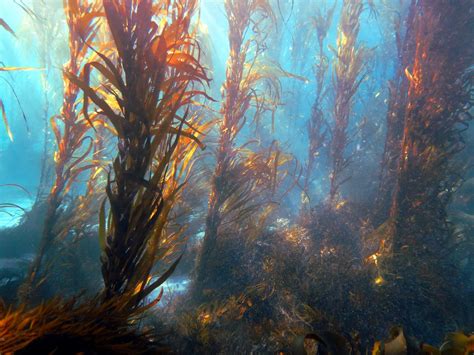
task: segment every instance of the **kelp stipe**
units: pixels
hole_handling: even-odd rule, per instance
[[[190,161],[176,155],[184,153],[178,148],[183,137],[199,145],[197,137],[201,129],[199,117],[190,113],[189,107],[195,97],[206,93],[194,88],[195,84],[204,84],[209,80],[204,69],[199,62],[199,48],[190,29],[192,15],[196,6],[195,0],[163,1],[155,3],[150,0],[117,1],[105,0],[103,4],[108,27],[112,35],[116,62],[97,51],[100,60],[86,63],[80,78],[71,73],[67,76],[85,92],[83,110],[85,117],[89,117],[89,102],[92,101],[115,129],[118,142],[117,148],[118,154],[113,162],[113,170],[109,174],[106,190],[111,210],[106,221],[105,204],[101,206],[99,228],[100,245],[103,249],[102,270],[105,287],[103,294],[104,301],[126,294],[131,296],[126,305],[131,310],[137,308],[151,292],[163,283],[179,262],[179,257],[161,277],[154,278],[155,268],[167,250],[162,250],[168,216],[176,196],[183,186],[182,175],[190,166]],[[91,70],[99,71],[105,80],[106,92],[99,92],[90,86]],[[155,22],[155,14],[159,14],[160,23]]]
[[[474,19],[471,14],[472,6],[470,1],[460,1],[456,3],[439,3],[422,0],[416,3],[413,34],[416,45],[412,65],[404,69],[409,83],[401,152],[397,174],[397,183],[390,217],[395,218],[394,252],[398,252],[405,244],[416,248],[426,241],[436,249],[443,248],[443,242],[439,240],[435,242],[434,237],[446,231],[446,208],[459,181],[459,168],[452,159],[464,148],[464,140],[462,134],[467,124],[472,118],[471,109],[474,102],[472,88],[473,79],[472,66],[474,59],[474,50],[470,44],[470,36],[461,36],[463,32],[471,33],[474,29]],[[417,226],[427,228],[423,231],[417,230]]]
[[[458,239],[448,216],[447,207],[460,182],[462,170],[454,157],[464,148],[463,131],[472,117],[470,110],[474,102],[472,88],[472,64],[474,60],[474,50],[470,43],[470,37],[461,34],[474,31],[474,19],[471,13],[472,5],[470,1],[449,2],[413,1],[413,20],[410,35],[415,47],[410,65],[404,71],[409,81],[401,146],[396,175],[396,183],[389,218],[379,229],[380,233],[379,268],[389,288],[395,288],[399,295],[398,303],[406,304],[404,300],[416,297],[425,299],[422,306],[444,316],[443,322],[448,322],[463,312],[455,290],[463,282],[458,270],[451,262],[451,252],[464,243]],[[409,287],[410,283],[418,284],[416,291]],[[421,311],[419,305],[415,311]],[[441,336],[441,328],[437,334]],[[412,329],[413,333],[420,330]]]
[[[267,216],[272,207],[268,196],[274,193],[285,172],[281,167],[289,162],[289,157],[281,152],[277,142],[273,142],[268,148],[259,148],[252,150],[252,140],[240,145],[236,142],[240,132],[247,124],[259,122],[265,112],[274,112],[279,102],[280,83],[278,77],[283,76],[292,76],[277,65],[263,62],[263,54],[265,50],[265,30],[275,19],[269,2],[265,0],[226,0],[225,6],[229,29],[228,37],[230,46],[230,51],[223,90],[222,104],[220,113],[222,117],[219,126],[219,137],[216,155],[216,163],[211,183],[204,237],[196,270],[196,298],[202,297],[202,290],[211,286],[214,278],[217,242],[220,235],[224,234],[224,226],[227,233],[241,229],[244,225],[248,225],[249,217],[255,218],[259,209],[263,208],[261,216]],[[253,114],[253,122],[247,122],[247,114]],[[249,31],[253,33],[247,38],[245,34]]]
[[[334,72],[335,96],[333,118],[334,116],[334,124],[332,128],[332,135],[330,151],[330,155],[332,162],[332,169],[330,177],[330,193],[329,197],[330,203],[335,205],[338,203],[340,186],[350,178],[347,174],[347,168],[350,163],[350,157],[346,157],[346,148],[349,143],[348,130],[353,102],[353,98],[364,78],[364,60],[366,60],[366,51],[365,47],[357,43],[360,27],[360,16],[363,10],[363,2],[360,0],[344,0],[343,3],[342,13],[339,25]]]
[[[388,105],[386,117],[386,124],[387,128],[384,147],[380,169],[379,184],[376,201],[373,219],[377,222],[388,218],[393,193],[396,183],[397,170],[400,154],[400,148],[403,135],[403,130],[405,119],[405,112],[409,81],[405,73],[405,68],[412,66],[413,57],[415,48],[414,36],[412,36],[415,5],[412,1],[406,20],[402,22],[400,18],[396,17],[393,25],[396,35],[397,60],[395,76],[388,83],[389,94]]]
[[[19,303],[27,303],[37,287],[45,281],[46,275],[41,269],[45,260],[45,256],[54,244],[56,239],[64,236],[68,229],[62,231],[55,228],[60,218],[60,208],[65,196],[80,174],[94,167],[90,160],[94,139],[90,133],[93,118],[86,117],[78,112],[79,103],[78,96],[80,89],[64,74],[64,81],[65,85],[63,105],[60,114],[51,118],[51,125],[58,149],[54,152],[54,183],[47,200],[47,210],[42,235],[37,253],[33,261],[25,281],[19,291]],[[64,6],[69,30],[69,62],[65,65],[64,70],[78,75],[87,58],[89,52],[88,43],[93,41],[98,29],[99,6],[97,2],[91,1],[68,0],[64,2]]]
[[[310,205],[312,193],[310,185],[313,179],[312,178],[316,160],[326,140],[328,133],[327,127],[328,123],[323,111],[323,103],[328,95],[328,89],[326,84],[327,74],[329,67],[329,59],[326,53],[324,43],[331,25],[334,12],[337,2],[335,2],[333,6],[324,11],[320,8],[317,9],[317,14],[312,20],[312,25],[316,30],[317,39],[319,51],[317,61],[314,66],[316,85],[316,95],[311,110],[311,114],[307,124],[308,138],[309,138],[308,153],[303,190],[306,196],[305,200]]]

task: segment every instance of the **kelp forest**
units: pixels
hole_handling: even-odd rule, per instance
[[[0,331],[0,354],[297,354],[449,355],[474,354],[474,132],[470,124],[474,114],[474,1],[465,0],[1,0],[0,5]]]

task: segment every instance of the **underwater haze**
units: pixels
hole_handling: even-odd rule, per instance
[[[467,0],[0,0],[0,300],[0,354],[150,354],[161,353],[196,354],[467,354],[474,351],[474,134],[471,124],[474,112],[474,1]]]

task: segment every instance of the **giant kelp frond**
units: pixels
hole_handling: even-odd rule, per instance
[[[401,155],[398,167],[397,186],[392,206],[391,217],[396,219],[396,249],[406,245],[414,246],[426,242],[433,248],[444,248],[444,243],[439,240],[435,242],[432,238],[446,228],[446,207],[459,180],[458,168],[451,159],[465,146],[462,133],[468,122],[472,117],[473,94],[472,90],[473,78],[472,66],[474,62],[474,50],[469,44],[469,36],[462,35],[474,30],[474,20],[469,11],[473,9],[470,1],[460,1],[455,4],[446,2],[432,2],[423,0],[416,3],[412,32],[415,44],[412,65],[404,69],[409,82],[409,88],[406,102]]]
[[[78,109],[80,103],[78,97],[80,90],[69,78],[65,73],[64,78],[65,85],[63,105],[60,114],[51,118],[51,126],[56,142],[57,148],[54,154],[54,163],[55,173],[53,186],[48,197],[48,207],[41,241],[38,252],[32,264],[27,278],[20,291],[21,298],[26,301],[35,287],[35,283],[40,276],[40,269],[45,254],[51,247],[55,239],[68,233],[68,229],[58,230],[59,209],[65,196],[79,175],[95,166],[89,161],[93,147],[94,139],[90,134],[92,121],[97,114],[93,117],[81,115]],[[85,62],[88,54],[88,42],[92,41],[97,32],[99,24],[98,18],[100,7],[97,2],[85,0],[70,0],[64,2],[64,8],[69,29],[69,62],[64,65],[65,72],[79,75],[82,66]],[[77,210],[79,216],[87,218]]]
[[[316,15],[312,17],[312,27],[316,30],[317,38],[320,50],[324,41],[327,36],[329,30],[331,26],[334,13],[337,3],[337,1],[334,1],[334,4],[329,8],[324,0],[323,6],[316,7]]]
[[[197,96],[206,94],[195,88],[195,83],[204,83],[208,81],[206,73],[199,61],[199,47],[190,28],[191,19],[196,5],[195,0],[163,1],[154,2],[150,0],[116,1],[106,0],[103,4],[107,24],[113,39],[113,60],[98,51],[98,61],[91,61],[85,65],[80,78],[71,73],[67,76],[85,92],[83,110],[85,117],[89,117],[89,103],[93,103],[113,127],[118,137],[118,154],[113,163],[113,170],[109,175],[106,191],[111,211],[106,219],[104,206],[101,211],[100,228],[104,247],[102,271],[105,285],[104,298],[108,299],[135,290],[136,294],[129,306],[134,308],[169,276],[177,262],[159,278],[152,277],[157,263],[163,255],[162,245],[169,214],[186,180],[195,146],[200,144],[198,137],[206,130],[198,115],[192,113],[189,107]],[[90,85],[92,71],[100,73],[111,96],[95,90]],[[188,143],[189,151],[185,152],[184,143]]]
[[[348,145],[348,129],[351,113],[353,98],[359,87],[363,78],[362,72],[364,67],[365,53],[365,48],[357,43],[360,26],[359,20],[363,9],[363,4],[362,0],[344,0],[341,17],[339,24],[336,53],[336,58],[334,66],[334,78],[336,94],[334,105],[334,125],[332,129],[332,135],[331,148],[332,170],[330,178],[331,182],[330,195],[330,201],[334,202],[338,196],[339,187],[350,177],[342,176],[349,163],[348,159],[345,155],[346,146]]]
[[[415,2],[412,2],[407,18],[405,22],[405,26],[402,26],[400,19],[396,17],[393,25],[396,35],[397,57],[395,77],[388,82],[389,98],[386,119],[386,135],[383,155],[380,170],[379,187],[375,217],[382,220],[388,217],[392,197],[396,182],[397,168],[400,156],[400,147],[403,135],[403,129],[405,118],[405,113],[409,82],[405,73],[405,69],[412,66],[415,48],[415,40],[412,34],[415,8]]]
[[[17,354],[48,353],[54,352],[67,353],[111,353],[118,354],[145,353],[152,350],[158,351],[158,345],[147,332],[140,332],[132,325],[141,319],[144,309],[137,309],[135,313],[130,313],[126,307],[128,300],[124,297],[103,302],[98,298],[81,303],[77,298],[67,301],[56,298],[50,300],[31,309],[27,309],[23,306],[15,309],[3,307],[0,311],[0,353],[4,354],[13,353]]]
[[[249,228],[250,216],[258,220],[257,214],[268,215],[267,205],[271,204],[272,198],[283,178],[287,176],[288,158],[275,143],[268,147],[261,146],[255,142],[249,141],[239,146],[236,141],[241,131],[246,125],[254,123],[258,124],[266,112],[274,113],[280,102],[280,77],[297,77],[285,71],[277,64],[264,59],[265,39],[263,29],[270,25],[274,18],[270,4],[266,1],[248,0],[244,1],[230,0],[225,2],[225,6],[229,27],[228,35],[230,50],[226,72],[226,78],[222,90],[223,100],[220,113],[222,117],[219,126],[219,138],[216,156],[216,165],[211,185],[205,233],[197,274],[198,283],[206,284],[208,280],[219,234],[240,231]],[[253,119],[250,123],[246,117],[253,114]]]
[[[271,201],[278,201],[278,197],[274,195],[283,180],[288,176],[292,157],[282,152],[276,142],[266,149],[261,147],[253,150],[241,148],[237,149],[235,157],[229,157],[227,173],[219,179],[219,185],[216,185],[220,192],[219,211],[221,228],[221,232],[227,231],[231,231],[236,228],[242,228],[246,225],[245,221],[251,216],[255,218],[261,208],[267,205]]]

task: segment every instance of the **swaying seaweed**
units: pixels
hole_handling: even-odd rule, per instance
[[[204,83],[208,81],[204,68],[199,64],[199,49],[189,29],[192,15],[196,5],[195,0],[186,0],[170,3],[166,1],[154,3],[150,0],[142,1],[107,1],[103,3],[106,20],[114,42],[117,59],[117,64],[100,52],[96,52],[101,61],[90,61],[85,65],[80,79],[69,72],[68,77],[84,91],[83,113],[86,119],[90,120],[88,109],[89,99],[101,110],[116,132],[118,140],[118,154],[113,163],[113,172],[109,173],[106,191],[111,210],[106,221],[103,203],[100,214],[99,237],[103,249],[102,270],[105,285],[104,300],[135,291],[134,296],[130,299],[129,308],[134,309],[155,289],[163,283],[179,262],[179,257],[174,263],[160,278],[152,279],[156,262],[163,258],[162,242],[165,237],[167,219],[176,197],[185,182],[181,173],[190,167],[189,160],[193,153],[183,159],[183,151],[178,149],[182,137],[190,139],[185,143],[199,143],[195,135],[202,131],[197,116],[191,113],[188,106],[192,103],[193,98],[204,93],[193,88],[194,83]],[[99,71],[107,81],[104,97],[89,85],[92,69]],[[161,25],[154,20],[154,13],[163,14]]]
[[[94,140],[89,133],[91,129],[91,119],[79,114],[77,108],[79,104],[78,100],[79,88],[65,75],[64,80],[65,84],[64,99],[61,114],[52,118],[51,125],[56,141],[57,149],[54,153],[55,173],[55,180],[47,202],[48,209],[45,220],[43,234],[37,254],[30,268],[27,278],[20,291],[20,303],[28,302],[34,291],[45,279],[40,270],[44,257],[53,244],[55,240],[68,231],[66,228],[62,231],[56,229],[60,215],[60,208],[65,196],[80,174],[94,167],[94,164],[87,161],[90,156]],[[85,1],[71,0],[65,3],[65,8],[69,30],[69,40],[70,60],[64,67],[65,72],[78,75],[88,55],[88,45],[94,38],[98,29],[97,15],[99,14],[99,7],[96,3]]]
[[[404,27],[400,19],[396,17],[394,28],[396,32],[396,41],[398,60],[395,77],[389,81],[389,100],[386,118],[387,130],[379,180],[379,189],[377,199],[377,217],[382,219],[388,217],[392,196],[396,182],[397,170],[400,154],[400,149],[403,133],[403,129],[405,118],[405,111],[409,82],[404,70],[412,63],[415,47],[414,39],[412,35],[415,5],[412,1],[406,23]]]
[[[205,232],[199,263],[197,269],[197,284],[200,289],[212,283],[212,263],[216,256],[217,241],[225,226],[227,230],[245,222],[263,206],[269,205],[263,196],[274,193],[284,174],[280,168],[289,162],[289,157],[281,152],[276,142],[271,144],[270,148],[253,151],[249,148],[251,141],[238,146],[236,142],[238,135],[247,123],[247,114],[253,110],[253,121],[258,123],[263,113],[274,110],[278,103],[279,89],[278,76],[290,75],[262,60],[265,47],[263,33],[264,27],[273,20],[273,13],[269,3],[265,0],[230,0],[225,3],[226,12],[229,25],[229,37],[230,51],[223,90],[223,101],[221,109],[222,120],[219,125],[219,139],[216,156],[216,164],[210,192]],[[245,35],[252,24],[253,35],[247,39]],[[270,91],[270,96],[259,88],[264,84],[264,88]],[[268,209],[261,216],[268,215]]]
[[[138,331],[134,324],[140,320],[145,309],[139,307],[132,313],[128,310],[126,298],[112,300],[105,302],[97,298],[86,302],[81,302],[77,299],[73,299],[66,302],[56,297],[29,310],[22,306],[14,310],[5,308],[0,309],[0,353],[5,354],[45,354],[53,352],[62,353],[84,353],[91,354],[102,353],[125,354],[144,354],[161,352],[165,350],[146,330]]]
[[[348,144],[348,133],[347,131],[351,114],[353,98],[364,78],[363,72],[366,55],[366,49],[357,43],[360,26],[360,16],[363,10],[363,3],[359,0],[344,0],[338,33],[336,60],[334,72],[334,77],[336,97],[334,107],[334,126],[332,130],[331,148],[332,170],[330,177],[331,184],[329,198],[332,204],[337,203],[339,199],[339,187],[351,177],[349,176],[342,176],[350,162],[350,158],[345,157],[345,151]]]

